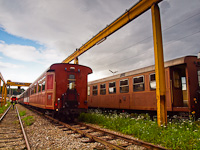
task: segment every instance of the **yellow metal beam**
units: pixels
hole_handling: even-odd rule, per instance
[[[10,86],[30,86],[32,84],[30,83],[15,82],[7,81],[7,85]]]
[[[154,47],[155,63],[156,81],[156,90],[157,108],[157,121],[159,126],[168,124],[167,123],[167,118],[166,101],[166,96],[165,92],[166,92],[165,80],[164,61],[163,54],[162,35],[160,17],[160,13],[159,8],[157,4],[155,4],[151,7],[152,15],[152,21],[153,31]]]
[[[1,78],[0,80],[0,92],[1,90]]]
[[[4,94],[4,98],[3,105],[7,104],[6,103],[7,91],[7,87],[5,86]]]
[[[2,89],[2,95],[1,104],[1,108],[4,104],[4,98],[5,90],[6,86],[4,82]]]
[[[140,15],[149,9],[154,4],[161,2],[163,0],[142,0],[138,2],[138,3],[128,10],[117,19],[108,26],[101,31],[91,39],[83,45],[83,46],[78,49],[72,54],[64,60],[63,59],[62,63],[68,63],[82,54],[97,44],[99,44],[105,40],[108,36],[115,32],[128,23],[139,16]]]

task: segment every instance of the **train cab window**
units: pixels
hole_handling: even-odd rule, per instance
[[[100,84],[100,95],[105,95],[106,93],[106,84]]]
[[[134,77],[133,80],[133,91],[144,91],[145,87],[144,89],[144,76],[136,76],[138,77]]]
[[[150,76],[149,82],[150,80],[150,88],[151,90],[155,90],[156,88],[156,84],[155,73],[151,74],[150,75],[149,78]]]
[[[99,86],[95,85],[93,87],[93,95],[98,95],[98,87]]]
[[[120,80],[120,93],[128,93],[129,91],[129,84],[128,79],[123,79],[125,80]]]
[[[88,96],[90,96],[90,87],[88,85]]]
[[[176,88],[180,88],[181,86],[180,76],[178,72],[176,71],[173,72],[174,82],[174,87]]]
[[[69,76],[69,80],[68,78],[69,82],[69,87],[67,87],[71,90],[75,89],[75,84],[76,78],[75,80],[75,75],[71,74]]]
[[[109,85],[109,94],[113,94],[116,93],[116,83],[114,82],[110,82]]]

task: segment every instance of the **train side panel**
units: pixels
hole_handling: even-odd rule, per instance
[[[90,82],[90,94],[88,99],[89,101],[89,107],[103,108],[135,110],[145,110],[156,111],[157,109],[156,90],[156,86],[154,66],[148,66],[150,67],[143,68],[136,70],[128,72],[102,79],[96,81]],[[194,115],[195,111],[200,116],[200,67],[200,60],[195,56],[187,56],[185,57],[179,58],[169,61],[165,63],[165,69],[166,91],[166,100],[167,110],[173,114],[178,113],[185,113],[185,115],[193,113]],[[106,84],[106,95],[101,95],[102,85]],[[109,83],[114,83],[115,93],[110,94],[109,91],[112,85]],[[97,92],[94,92],[94,85],[97,90]],[[199,94],[197,96],[197,90],[199,90]],[[198,78],[197,71],[199,75]]]

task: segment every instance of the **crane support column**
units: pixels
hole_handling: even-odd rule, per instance
[[[3,83],[2,92],[1,107],[4,105],[4,99],[5,87],[6,89],[5,83]]]
[[[153,33],[154,45],[155,66],[156,80],[156,90],[157,108],[157,121],[159,126],[163,125],[167,125],[167,119],[166,100],[166,93],[165,78],[164,61],[163,52],[162,37],[161,24],[160,17],[160,13],[159,8],[157,4],[155,4],[151,6],[152,18]]]
[[[77,56],[74,60],[74,64],[79,64],[78,59],[78,58]]]
[[[7,104],[6,103],[7,91],[7,87],[5,85],[4,96],[4,100],[3,105]]]

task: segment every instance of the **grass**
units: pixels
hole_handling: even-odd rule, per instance
[[[153,122],[147,114],[138,115],[137,117],[124,113],[118,114],[104,114],[100,112],[91,112],[89,113],[82,113],[79,118],[80,121],[83,121],[89,123],[97,124],[102,126],[106,128],[121,132],[122,133],[131,135],[141,140],[155,144],[159,144],[165,147],[172,149],[200,149],[200,120],[195,122],[190,120],[177,120],[169,121],[167,126],[162,126],[161,128],[157,126],[157,122],[155,119]]]
[[[3,114],[8,107],[10,106],[10,102],[8,103],[4,106],[2,108],[0,104],[0,114]]]
[[[35,120],[33,116],[27,116],[22,119],[25,125],[28,126],[29,126],[33,124]],[[21,116],[25,116],[26,115],[26,111],[20,111],[19,114]]]
[[[33,124],[35,120],[33,116],[28,116],[22,119],[25,125],[28,126],[32,125]]]
[[[26,115],[26,111],[20,111],[19,114],[21,116],[25,116]]]

